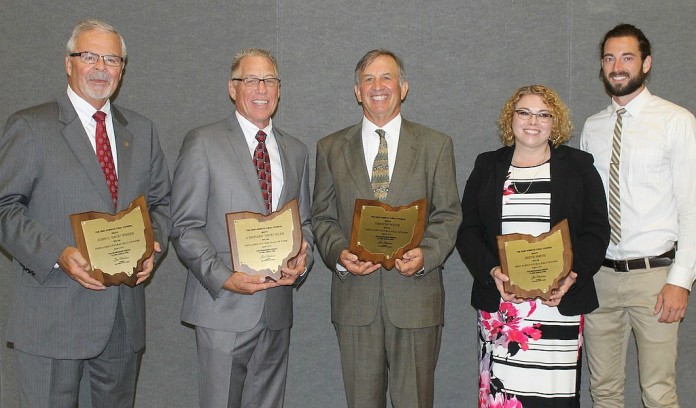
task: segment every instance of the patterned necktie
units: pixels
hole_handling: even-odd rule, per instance
[[[389,174],[388,151],[387,142],[385,136],[385,132],[382,128],[375,131],[379,136],[380,141],[378,151],[373,163],[372,172],[371,184],[375,198],[382,201],[386,199],[389,189]]]
[[[110,144],[106,129],[105,118],[107,114],[101,111],[97,111],[93,116],[97,124],[96,129],[96,154],[105,177],[108,186],[110,190],[113,204],[115,210],[117,207],[118,181]]]
[[[616,111],[617,115],[613,138],[612,151],[609,174],[609,218],[611,229],[611,233],[610,238],[612,243],[618,244],[621,239],[621,217],[620,194],[619,174],[622,130],[622,115],[626,112],[626,108],[621,108]]]
[[[265,143],[267,135],[262,131],[260,129],[256,136],[258,143],[255,149],[253,159],[253,163],[257,171],[259,181],[266,208],[269,213],[272,211],[272,189],[271,166],[269,154]]]

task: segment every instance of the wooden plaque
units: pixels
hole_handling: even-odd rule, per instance
[[[96,212],[87,212],[69,215],[76,244],[81,253],[91,265],[90,275],[107,286],[124,284],[134,287],[138,279],[137,272],[143,271],[143,262],[151,256],[154,250],[154,232],[152,228],[147,206],[144,196],[139,196],[130,204],[128,208],[113,215],[108,213]]]
[[[226,214],[227,228],[233,267],[234,271],[244,272],[248,274],[265,276],[277,281],[281,276],[280,268],[288,266],[288,261],[299,254],[302,242],[302,233],[297,199],[293,199],[278,210],[266,216],[262,214],[251,212],[235,212]]]
[[[354,213],[349,250],[358,256],[360,260],[381,264],[385,268],[389,270],[394,268],[396,259],[400,259],[409,250],[418,247],[424,235],[427,205],[427,200],[423,198],[407,205],[394,207],[377,200],[356,199]]]
[[[558,289],[560,280],[566,277],[571,270],[573,261],[572,246],[567,219],[564,219],[553,227],[549,232],[542,234],[537,237],[525,234],[509,234],[497,236],[497,240],[502,272],[511,279],[504,283],[505,290],[520,298],[532,299],[538,297],[549,300],[553,290]]]

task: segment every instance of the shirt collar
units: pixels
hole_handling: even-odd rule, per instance
[[[402,119],[400,112],[393,119],[383,126],[379,127],[370,121],[363,115],[362,128],[364,134],[372,134],[378,129],[383,129],[386,133],[387,137],[391,136],[393,137],[399,135]]]
[[[243,116],[237,111],[235,109],[235,114],[237,118],[246,140],[248,144],[255,146],[257,143],[256,136],[259,130],[262,130],[267,136],[267,138],[273,138],[272,127],[272,119],[269,119],[269,123],[267,127],[261,129],[256,126]]]
[[[92,117],[97,110],[90,104],[85,100],[74,92],[69,85],[67,88],[67,94],[70,100],[78,115],[84,123],[84,120],[88,122],[93,119]],[[99,110],[107,114],[107,120],[109,120],[111,116],[111,108],[110,101],[108,98],[105,105]]]
[[[646,86],[642,92],[629,102],[627,105],[623,106],[630,115],[632,117],[637,117],[642,109],[648,104],[651,96],[651,94]],[[612,115],[615,115],[618,109],[622,108],[612,97]]]

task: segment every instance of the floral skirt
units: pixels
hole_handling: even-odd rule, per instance
[[[554,408],[579,407],[579,396],[583,316],[562,316],[556,308],[543,305],[539,299],[518,304],[502,302],[497,313],[478,311],[478,326],[480,353],[479,408]]]

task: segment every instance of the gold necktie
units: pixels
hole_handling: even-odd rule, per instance
[[[382,128],[375,131],[379,136],[380,140],[378,151],[373,163],[371,183],[374,195],[376,199],[382,201],[386,199],[389,189],[389,174],[388,151],[387,142],[385,136],[385,132]]]

